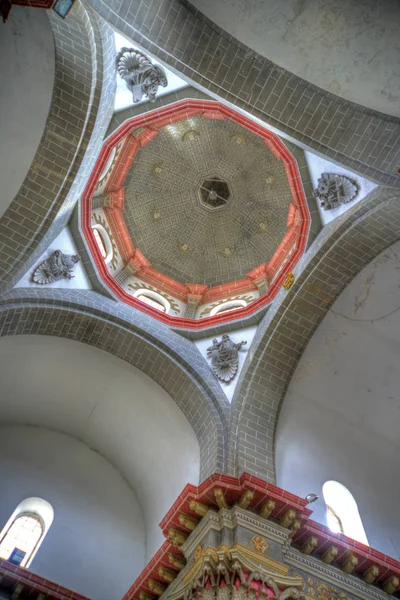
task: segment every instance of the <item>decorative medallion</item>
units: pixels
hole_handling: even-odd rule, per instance
[[[152,220],[155,222],[160,222],[161,220],[161,214],[158,208],[157,209],[156,207],[152,209],[151,214]]]
[[[234,343],[227,334],[223,334],[220,341],[215,338],[213,341],[213,345],[207,349],[207,354],[210,359],[211,357],[211,366],[214,373],[219,380],[229,383],[235,376],[238,370],[239,361],[238,354],[239,350],[248,342],[244,341],[238,343]]]
[[[74,277],[72,273],[76,265],[80,260],[79,255],[68,255],[59,250],[56,250],[51,254],[49,258],[41,263],[33,272],[33,281],[38,284],[49,284],[64,278],[71,279]]]
[[[265,181],[268,185],[272,185],[274,181],[274,176],[270,173],[266,173],[265,180]]]
[[[259,225],[257,229],[257,233],[264,233],[267,231],[268,227],[268,219],[264,219]]]
[[[254,536],[252,539],[252,545],[255,550],[260,553],[265,554],[267,551],[269,547],[268,543],[267,543],[266,539],[261,536]]]
[[[116,65],[118,73],[122,79],[126,81],[127,88],[132,91],[133,99],[134,104],[141,101],[144,95],[151,102],[155,101],[159,86],[166,87],[168,83],[164,69],[158,66],[154,66],[148,57],[141,52],[132,48],[122,48],[118,54],[116,60]]]
[[[226,247],[224,249],[220,251],[221,256],[222,256],[225,258],[230,258],[234,253],[234,248]]]
[[[288,273],[285,277],[283,283],[283,285],[284,289],[289,290],[292,286],[295,280],[295,275],[294,277],[293,273]]]
[[[195,139],[195,138],[200,136],[200,134],[198,131],[194,130],[187,130],[183,135],[181,139],[182,142],[191,141]]]
[[[245,145],[246,143],[246,137],[243,135],[238,134],[234,134],[231,136],[231,140],[239,145]]]
[[[190,248],[188,244],[179,242],[178,245],[178,250],[183,254],[188,254],[192,252],[192,248]]]
[[[341,175],[329,173],[323,173],[318,180],[318,186],[313,193],[314,198],[320,201],[320,205],[326,210],[332,210],[343,204],[350,202],[355,198],[358,192],[358,187],[356,183],[347,177]]]
[[[163,161],[161,161],[153,165],[152,170],[152,176],[155,178],[159,178],[162,172],[162,167]]]

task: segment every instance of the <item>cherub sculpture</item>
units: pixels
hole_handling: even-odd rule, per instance
[[[211,367],[217,378],[224,382],[229,383],[235,376],[238,370],[239,360],[238,351],[248,342],[244,341],[238,343],[234,343],[227,334],[223,334],[220,341],[216,339],[213,340],[213,345],[207,349],[207,354],[210,359],[211,357]]]
[[[51,254],[49,258],[41,263],[33,272],[33,281],[38,284],[48,284],[64,278],[69,279],[73,278],[72,273],[76,265],[80,260],[79,255],[68,255],[59,250],[56,250]]]
[[[132,91],[133,98],[133,102],[136,103],[142,100],[143,95],[147,97],[150,103],[155,101],[159,86],[166,87],[168,83],[165,72],[160,66],[154,66],[148,57],[138,50],[131,48],[122,48],[118,54],[116,60],[117,71],[121,78],[125,80],[128,89]]]

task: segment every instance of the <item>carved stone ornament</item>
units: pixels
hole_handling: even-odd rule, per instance
[[[238,544],[231,547],[221,546],[217,549],[208,547],[199,552],[192,566],[169,596],[169,600],[252,600],[256,598],[263,600],[270,598],[277,600],[305,600],[305,595],[303,590],[304,582],[299,576],[284,576],[275,572],[267,565],[268,558]]]
[[[356,183],[347,177],[341,175],[329,173],[323,173],[318,181],[318,186],[313,193],[314,197],[319,201],[324,210],[332,210],[343,204],[350,202],[354,199],[358,192],[358,188]]]
[[[154,66],[148,57],[141,52],[132,48],[122,48],[117,55],[116,62],[117,71],[121,78],[125,80],[128,89],[132,91],[133,98],[133,102],[136,103],[142,100],[143,94],[151,102],[155,102],[159,86],[166,87],[168,83],[165,72],[160,66]]]
[[[211,366],[213,371],[218,379],[227,383],[231,381],[235,376],[237,372],[239,363],[238,352],[247,342],[243,341],[239,343],[234,343],[227,334],[223,334],[221,340],[215,339],[213,341],[213,345],[207,349],[207,354],[210,359],[211,357]]]
[[[72,279],[73,277],[72,273],[76,265],[80,260],[79,255],[68,255],[59,250],[56,250],[51,254],[49,258],[41,263],[33,272],[33,281],[38,284],[49,284],[64,278],[68,279]]]
[[[252,545],[255,550],[260,553],[265,554],[269,548],[268,543],[264,537],[260,536],[254,536],[252,539]]]

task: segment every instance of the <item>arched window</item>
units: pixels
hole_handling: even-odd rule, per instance
[[[92,226],[94,236],[99,249],[102,256],[106,264],[107,264],[112,260],[113,256],[113,251],[112,244],[106,231],[103,226],[97,224]]]
[[[148,305],[162,312],[168,313],[170,308],[170,304],[166,298],[155,292],[151,290],[144,289],[140,289],[135,292],[134,297]]]
[[[220,313],[225,312],[236,310],[240,308],[242,308],[246,306],[246,301],[242,300],[231,300],[229,301],[223,302],[223,303],[214,307],[210,312],[210,316],[213,316]]]
[[[107,255],[106,247],[101,235],[98,230],[99,229],[93,229],[94,236],[101,253],[101,254],[104,259]]]
[[[342,533],[351,538],[364,544],[369,545],[361,519],[356,501],[350,491],[343,485],[336,481],[328,481],[322,486],[323,494],[326,506],[326,517],[328,526],[334,533]]]
[[[53,520],[54,514],[52,506],[47,502],[40,498],[28,498],[19,504],[0,534],[0,557],[20,566],[25,567],[29,566],[44,538]]]

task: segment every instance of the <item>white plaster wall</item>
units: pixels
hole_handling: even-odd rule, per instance
[[[51,288],[74,289],[92,289],[89,279],[81,262],[77,263],[73,273],[73,278],[70,280],[64,278],[49,284],[38,284],[32,281],[33,273],[37,266],[50,257],[51,253],[56,250],[60,250],[66,254],[78,254],[78,252],[72,235],[68,227],[65,227],[55,239],[51,243],[48,248],[29,271],[28,270],[15,287]]]
[[[324,482],[331,479],[338,481],[347,487],[355,497],[370,545],[398,559],[400,555],[400,524],[396,517],[400,492],[398,473],[400,450],[400,371],[398,367],[400,355],[400,243],[396,243],[365,268],[352,282],[334,304],[310,341],[295,372],[282,406],[276,438],[276,464],[278,485],[300,496],[313,492],[321,495],[321,499],[310,506],[317,521],[326,522],[321,489]]]
[[[0,423],[20,423],[40,426],[61,431],[81,440],[103,456],[116,467],[134,491],[143,510],[146,528],[146,562],[163,543],[164,538],[158,524],[188,482],[197,484],[199,476],[199,448],[197,439],[182,411],[165,391],[147,376],[129,364],[103,351],[79,342],[44,336],[14,336],[0,339],[0,378],[1,382],[0,409]]]
[[[192,0],[194,5],[222,28],[248,46],[278,65],[322,88],[354,102],[396,116],[400,116],[400,76],[398,68],[400,61],[400,12],[397,0],[382,0],[378,2],[371,0]]]
[[[245,341],[248,343],[239,350],[239,363],[237,375],[228,383],[218,380],[229,402],[231,403],[236,386],[239,379],[239,375],[248,354],[251,353],[251,345],[255,335],[257,328],[256,326],[246,328],[235,331],[229,332],[229,336],[233,342],[238,343]],[[213,339],[220,339],[220,336],[213,336],[197,340],[193,342],[211,367],[211,361],[207,354],[207,349],[213,345]]]
[[[317,201],[319,214],[323,225],[324,225],[341,215],[351,208],[366,196],[370,192],[378,186],[375,183],[333,163],[309,151],[304,152],[314,189],[318,187],[318,180],[323,173],[335,173],[346,176],[357,183],[358,187],[358,193],[354,200],[346,204],[344,204],[332,210],[324,210],[320,205],[320,201]]]
[[[54,510],[54,520],[30,567],[31,571],[96,600],[120,600],[144,566],[145,538],[143,514],[134,493],[118,471],[100,454],[75,439],[55,431],[35,427],[7,425],[0,427],[0,472],[2,477],[0,511],[0,528],[2,528],[17,505],[27,497],[37,496],[49,501]]]
[[[30,167],[42,136],[50,107],[53,89],[55,69],[55,51],[52,30],[45,10],[28,10],[24,7],[14,6],[6,25],[1,27],[0,42],[0,177],[1,184],[0,203],[0,217],[17,194]]]

